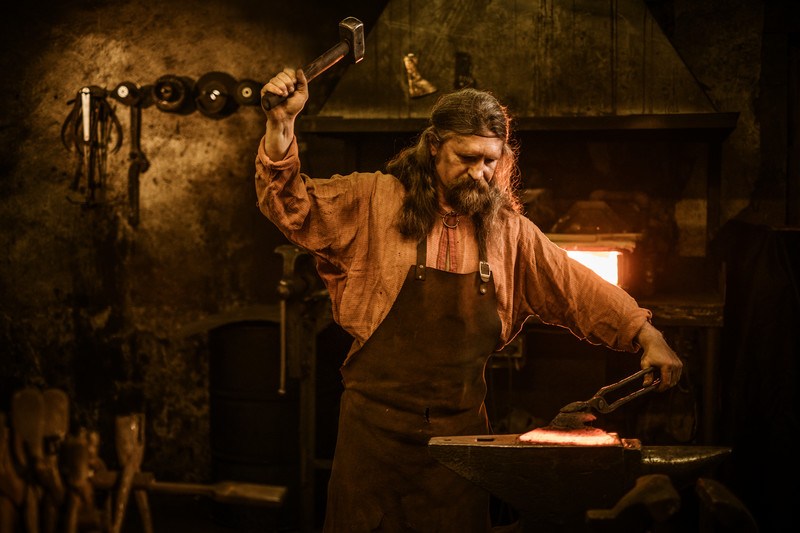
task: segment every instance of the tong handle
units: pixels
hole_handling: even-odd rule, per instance
[[[608,393],[614,391],[623,387],[629,383],[638,379],[655,370],[654,366],[642,370],[616,383],[602,387],[588,402],[597,412],[605,414],[609,413],[631,400],[636,398],[654,389],[660,382],[660,378],[655,378],[652,383],[637,390],[610,403],[606,402],[605,395]]]

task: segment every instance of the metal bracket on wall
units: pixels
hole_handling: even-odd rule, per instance
[[[89,207],[103,203],[107,176],[107,156],[120,148],[123,138],[122,128],[112,106],[108,101],[109,97],[130,108],[130,141],[128,181],[128,223],[133,227],[138,226],[140,175],[148,170],[150,164],[141,147],[141,110],[153,106],[164,112],[187,115],[197,111],[209,118],[217,120],[230,116],[241,106],[260,106],[260,92],[263,84],[251,79],[237,79],[225,72],[212,71],[202,75],[197,81],[188,77],[169,74],[159,77],[154,83],[140,86],[130,81],[120,82],[112,91],[95,85],[82,87],[75,98],[66,103],[72,107],[62,126],[61,139],[65,147],[79,156],[70,189],[85,195],[84,201],[73,201]]]

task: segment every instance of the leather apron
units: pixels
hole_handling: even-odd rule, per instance
[[[344,387],[341,399],[338,436],[329,485],[324,532],[410,531],[429,532],[485,532],[490,530],[489,493],[429,457],[427,441],[435,436],[488,434],[489,428],[484,402],[486,393],[485,366],[498,341],[501,329],[493,283],[484,257],[478,273],[460,274],[425,267],[426,238],[418,246],[417,265],[411,266],[402,288],[387,317],[359,351],[341,369]]]

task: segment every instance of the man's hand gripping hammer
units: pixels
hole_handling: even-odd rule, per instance
[[[308,82],[331,67],[349,54],[355,64],[363,59],[365,48],[364,30],[363,23],[354,17],[347,17],[339,23],[341,41],[333,46],[307,66],[302,69]],[[264,111],[268,111],[285,100],[285,96],[270,94],[263,94],[261,102]]]

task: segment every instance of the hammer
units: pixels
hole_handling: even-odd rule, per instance
[[[304,74],[309,82],[316,77],[337,63],[350,52],[354,63],[358,63],[363,59],[365,47],[363,22],[353,17],[347,17],[339,23],[339,28],[341,41],[333,46],[303,69]],[[265,94],[261,99],[262,108],[267,111],[284,101],[287,97],[271,94]]]

